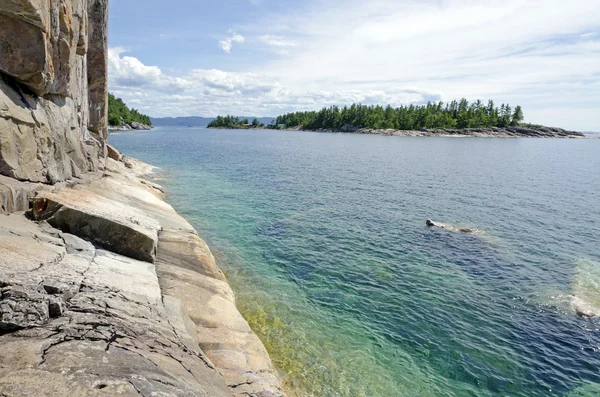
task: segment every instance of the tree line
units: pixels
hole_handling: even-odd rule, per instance
[[[141,113],[137,110],[133,108],[129,109],[122,99],[114,96],[113,94],[109,93],[108,110],[108,124],[112,126],[118,126],[135,122],[151,126],[152,124],[149,116]]]
[[[235,116],[228,115],[226,116],[218,116],[212,121],[208,124],[208,128],[230,128],[234,129],[245,128],[260,128],[264,127],[264,124],[260,123],[258,119],[254,118],[251,124],[247,119],[241,119]]]
[[[411,105],[394,108],[390,105],[385,107],[379,106],[357,104],[342,107],[334,106],[326,107],[319,111],[295,112],[282,115],[277,118],[276,122],[278,126],[283,125],[287,128],[301,126],[307,129],[320,129],[341,130],[348,127],[378,129],[414,130],[429,129],[455,129],[493,127],[507,127],[516,126],[523,122],[524,116],[521,106],[517,106],[513,109],[509,104],[503,104],[498,108],[491,99],[486,105],[481,100],[471,103],[464,98],[459,101],[428,103],[424,105]]]

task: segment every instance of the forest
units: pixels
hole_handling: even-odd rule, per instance
[[[304,128],[313,130],[320,129],[341,130],[350,127],[376,129],[412,130],[431,129],[457,129],[491,127],[507,127],[516,126],[522,123],[524,118],[522,108],[517,105],[514,109],[508,104],[503,104],[498,108],[491,99],[486,105],[480,100],[470,103],[464,98],[459,101],[430,103],[423,105],[411,105],[394,108],[390,105],[385,107],[379,106],[355,104],[341,108],[337,106],[326,107],[319,111],[295,112],[278,116],[276,122],[277,127],[285,124],[285,128],[300,126]]]
[[[112,126],[118,126],[124,124],[130,124],[131,122],[135,122],[151,126],[152,124],[149,116],[143,114],[133,108],[129,109],[122,99],[115,96],[109,92],[108,124]]]
[[[263,128],[264,124],[260,123],[258,119],[254,118],[251,124],[249,123],[248,119],[241,119],[234,116],[229,115],[225,116],[218,116],[212,121],[208,124],[207,128],[229,128],[233,129],[256,128]]]

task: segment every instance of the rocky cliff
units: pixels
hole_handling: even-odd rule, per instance
[[[269,397],[284,396],[266,350],[236,308],[234,295],[209,249],[193,228],[164,201],[161,187],[143,178],[153,167],[124,156],[107,144],[107,0],[0,0],[0,396],[246,396]]]
[[[53,184],[80,176],[84,173],[103,169],[105,153],[107,106],[107,0],[3,0],[0,5],[0,174],[24,181]]]

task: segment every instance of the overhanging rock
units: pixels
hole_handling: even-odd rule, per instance
[[[43,192],[33,199],[33,215],[36,220],[44,220],[54,227],[92,242],[115,253],[151,263],[155,261],[158,238],[158,231],[162,228],[158,222],[138,209],[93,193],[86,191],[71,189],[64,189],[57,192]]]

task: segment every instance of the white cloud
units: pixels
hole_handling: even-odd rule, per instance
[[[196,84],[200,84],[206,89],[246,95],[252,95],[269,92],[281,86],[275,80],[263,75],[252,73],[234,73],[217,70],[194,69],[189,74],[189,79],[196,82]]]
[[[126,87],[137,89],[144,87],[149,87],[160,91],[171,92],[175,92],[185,89],[187,85],[186,81],[180,78],[165,75],[157,66],[147,66],[134,57],[121,55],[127,51],[119,46],[115,48],[109,48],[108,52],[109,82],[111,86],[123,88]]]
[[[231,51],[234,42],[235,43],[242,43],[246,40],[243,36],[238,34],[233,31],[230,31],[231,36],[225,39],[218,42],[220,48],[225,52],[229,54]]]
[[[273,33],[285,35],[302,47],[302,52],[291,52],[285,57],[269,62],[260,69],[265,73],[276,76],[293,88],[316,89],[333,91],[362,90],[400,90],[411,86],[418,91],[438,94],[444,101],[464,97],[471,99],[490,99],[524,105],[526,119],[529,109],[538,109],[541,103],[554,109],[560,108],[573,116],[567,128],[600,128],[600,112],[590,113],[583,119],[581,112],[572,112],[579,104],[592,102],[600,108],[600,89],[585,82],[600,80],[600,24],[597,18],[597,3],[592,0],[576,0],[566,3],[561,0],[425,0],[418,2],[410,0],[350,0],[343,4],[331,2],[314,2],[305,12],[265,16]],[[263,21],[258,21],[256,29],[265,26]]]
[[[329,104],[348,104],[352,102],[401,104],[441,99],[445,101],[461,97],[486,99],[523,105],[527,120],[575,129],[600,129],[600,101],[600,24],[597,19],[597,2],[593,0],[426,0],[349,0],[345,3],[312,1],[304,3],[299,9],[265,12],[238,30],[246,36],[256,38],[247,42],[252,48],[253,57],[221,66],[230,70],[198,69],[202,64],[193,65],[196,69],[167,77],[160,69],[144,65],[132,57],[118,56],[116,78],[110,80],[123,86],[146,82],[146,88],[161,91],[159,96],[148,95],[148,108],[153,115],[214,115],[220,113],[275,115],[283,111],[315,109]],[[230,54],[233,44],[245,42],[245,37],[231,30],[227,38],[218,42],[221,49]],[[176,93],[187,97],[182,99],[164,96]],[[181,87],[178,91],[159,87]],[[264,34],[267,25],[270,33]]]
[[[395,104],[408,103],[423,103],[429,100],[438,100],[439,96],[410,89],[406,90],[339,90],[331,91],[319,89],[309,90],[295,90],[279,81],[276,77],[259,73],[245,72],[230,72],[214,69],[193,69],[186,74],[179,77],[166,75],[157,66],[147,66],[136,58],[122,55],[125,51],[121,48],[110,48],[109,53],[109,87],[112,92],[140,110],[154,116],[200,115],[205,116],[213,116],[224,113],[246,115],[276,116],[285,112],[318,109],[325,106],[358,102],[366,104],[387,103]]]
[[[285,37],[281,36],[273,35],[269,34],[265,34],[265,35],[260,36],[260,40],[265,43],[271,46],[280,47],[293,47],[298,45],[295,41],[287,40]]]

